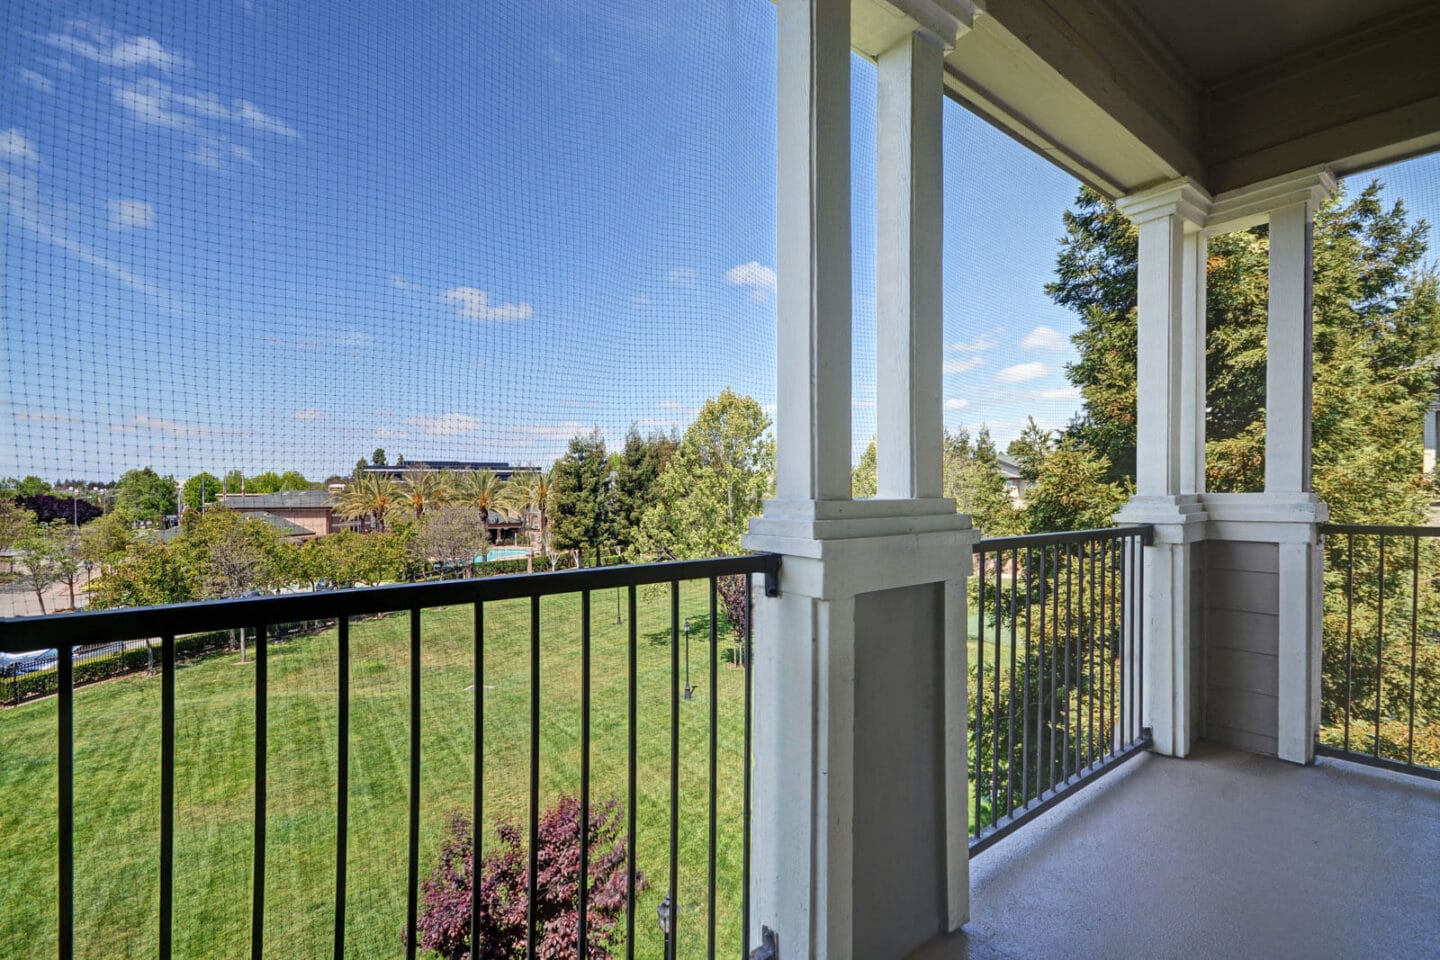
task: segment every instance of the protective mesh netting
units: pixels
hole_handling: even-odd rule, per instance
[[[201,470],[299,470],[312,480],[346,472],[378,445],[395,457],[549,462],[570,436],[596,425],[617,441],[628,427],[683,427],[703,399],[729,385],[768,404],[773,396],[774,9],[760,1],[728,4],[435,4],[421,12],[340,4],[126,3],[82,16],[45,3],[7,4],[3,60],[4,316],[6,430],[0,473],[101,479],[144,465],[183,478]]]

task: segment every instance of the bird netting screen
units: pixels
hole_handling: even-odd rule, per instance
[[[773,397],[774,13],[770,3],[437,3],[418,8],[391,5],[137,2],[86,7],[30,2],[6,4],[0,76],[0,190],[3,194],[3,423],[0,474],[104,480],[145,465],[181,480],[198,472],[297,470],[312,481],[347,473],[378,446],[389,458],[549,463],[572,435],[598,427],[614,441],[629,428],[683,428],[703,400],[729,386],[768,405]]]

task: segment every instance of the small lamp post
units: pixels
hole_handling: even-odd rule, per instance
[[[687,616],[684,622],[685,664],[685,685],[683,695],[684,700],[688,701],[692,700],[693,688],[690,681],[690,623]]]
[[[664,938],[664,957],[668,960],[672,958],[672,939],[674,909],[670,895],[667,893],[657,908],[657,913],[659,925]]]

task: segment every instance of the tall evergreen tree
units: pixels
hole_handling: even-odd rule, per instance
[[[643,437],[632,424],[614,466],[615,478],[610,503],[609,537],[617,548],[628,553],[633,548],[644,513],[655,501],[658,494],[655,487],[659,477],[679,446],[679,437],[673,433],[653,432]]]
[[[596,429],[587,434],[571,437],[564,454],[556,462],[552,470],[552,489],[551,542],[557,550],[581,551],[596,548],[604,538],[607,518],[606,505],[609,470],[605,442],[600,430]]]

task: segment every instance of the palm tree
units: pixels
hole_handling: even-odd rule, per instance
[[[515,474],[505,488],[501,501],[506,507],[523,516],[528,515],[538,521],[538,528],[541,554],[548,559],[549,504],[552,496],[552,471],[539,471],[530,473]]]
[[[495,473],[488,470],[479,470],[463,474],[456,485],[456,499],[479,510],[481,515],[483,533],[481,552],[482,561],[488,557],[489,542],[488,535],[488,519],[491,511],[500,509],[504,486]]]
[[[405,471],[401,486],[401,506],[417,519],[422,519],[426,506],[433,506],[448,501],[453,495],[453,485],[448,473],[418,469]]]
[[[374,518],[376,529],[384,531],[386,515],[400,504],[402,494],[397,484],[390,478],[382,474],[367,474],[348,486],[339,499],[338,505],[341,515],[350,520],[354,520],[369,516]]]

